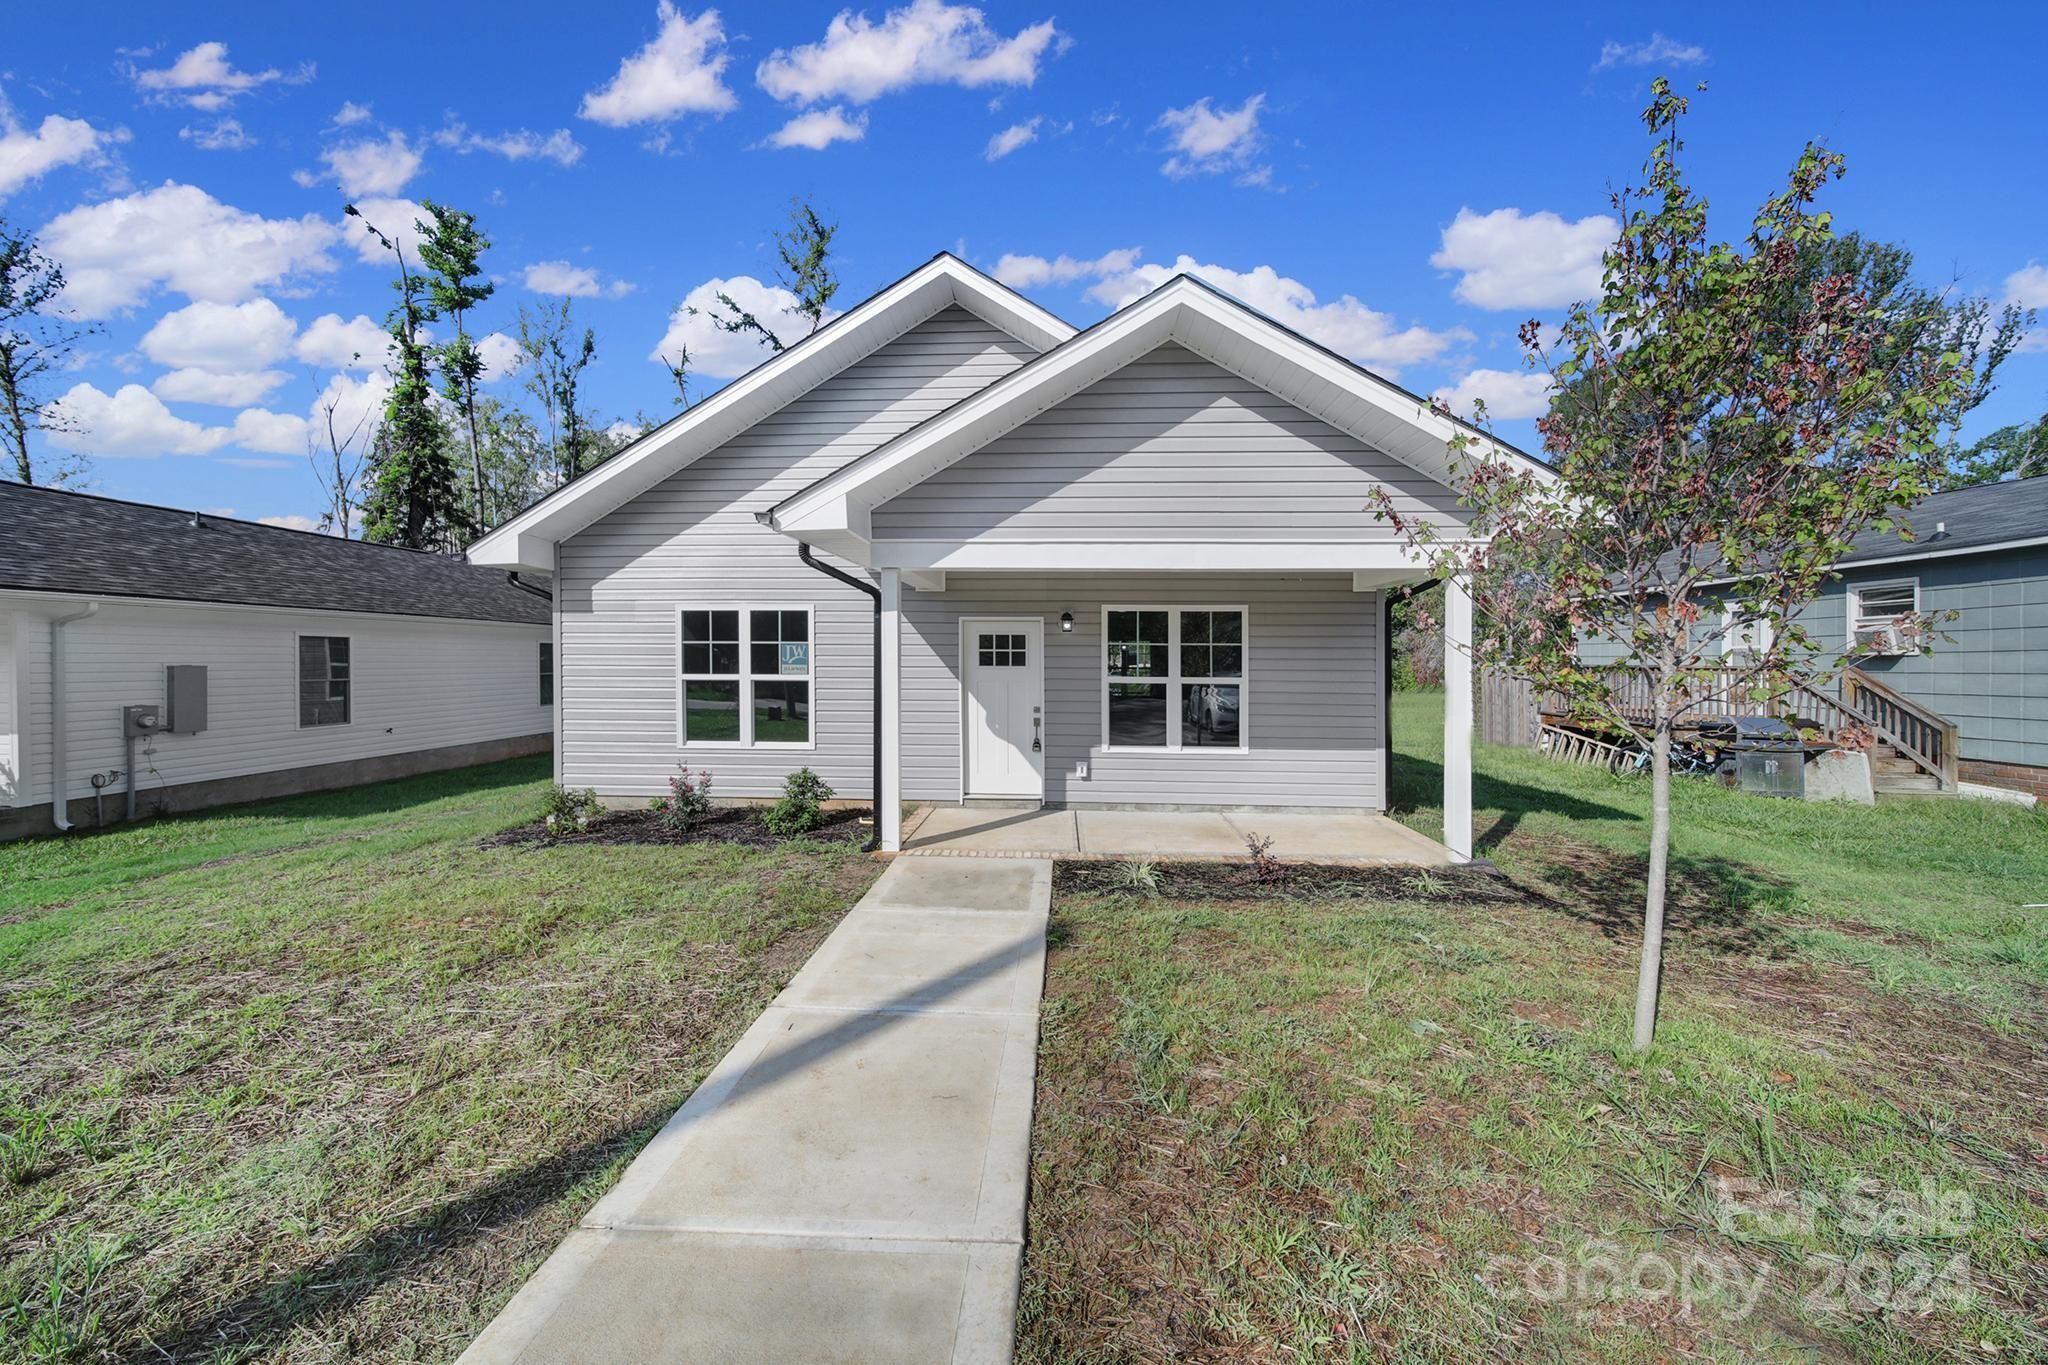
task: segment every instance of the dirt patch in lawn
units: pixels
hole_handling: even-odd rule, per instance
[[[870,812],[863,807],[826,810],[821,826],[799,836],[776,835],[764,825],[762,807],[730,807],[717,809],[685,830],[673,830],[661,822],[653,811],[616,811],[607,813],[583,829],[568,833],[551,833],[541,821],[520,825],[479,841],[482,848],[581,845],[685,846],[708,843],[725,843],[766,850],[797,841],[859,844],[871,835]]]

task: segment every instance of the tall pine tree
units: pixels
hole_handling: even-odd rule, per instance
[[[445,398],[463,414],[471,467],[474,525],[482,529],[491,521],[477,422],[476,390],[484,370],[483,359],[466,326],[467,313],[493,295],[494,285],[483,277],[479,259],[491,242],[475,227],[475,215],[427,200],[423,204],[433,221],[418,223],[422,235],[418,249],[422,263],[429,272],[428,292],[434,311],[454,322],[455,336],[437,349]]]
[[[373,454],[363,512],[364,539],[418,549],[457,551],[470,525],[458,487],[449,432],[433,405],[431,352],[421,330],[438,317],[428,282],[409,267],[402,243],[381,232],[351,204],[345,208],[397,259],[399,303],[388,315],[387,328],[393,339],[393,387]]]

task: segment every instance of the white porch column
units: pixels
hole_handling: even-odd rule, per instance
[[[887,568],[880,570],[881,648],[881,788],[875,799],[881,850],[890,853],[901,851],[901,577],[899,569]]]
[[[1454,576],[1446,580],[1444,662],[1445,732],[1443,751],[1444,811],[1444,842],[1458,863],[1470,862],[1474,846],[1471,787],[1473,716],[1472,685],[1472,602],[1464,579]]]

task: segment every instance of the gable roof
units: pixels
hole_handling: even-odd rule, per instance
[[[1844,569],[1870,563],[1893,562],[1981,551],[2003,546],[2048,543],[2048,475],[1962,487],[1930,495],[1901,518],[1912,529],[1913,541],[1902,541],[1896,531],[1866,531],[1854,540],[1850,553],[1839,562]]]
[[[842,554],[861,555],[869,540],[869,517],[873,508],[1167,342],[1176,342],[1441,483],[1453,476],[1450,441],[1461,436],[1476,438],[1481,452],[1546,475],[1549,467],[1518,449],[1435,409],[1428,401],[1330,351],[1200,280],[1184,273],[1008,375],[784,500],[768,514],[774,528]]]
[[[620,507],[818,385],[949,306],[957,305],[1042,352],[1056,347],[1075,334],[1071,325],[949,253],[944,252],[638,440],[581,478],[554,491],[499,525],[468,549],[473,564],[551,572],[558,542]]]
[[[0,482],[0,589],[111,597],[125,597],[547,625],[553,617],[549,600],[511,583],[504,571],[476,568],[455,557],[55,489]]]

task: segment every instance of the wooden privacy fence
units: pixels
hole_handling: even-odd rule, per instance
[[[1533,683],[1498,669],[1482,669],[1479,680],[1478,715],[1480,738],[1486,743],[1513,747],[1534,748],[1539,746],[1541,722]]]

